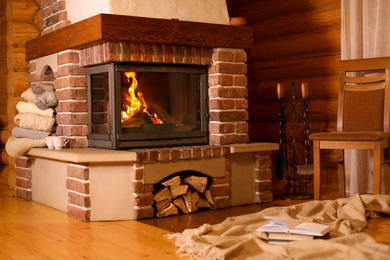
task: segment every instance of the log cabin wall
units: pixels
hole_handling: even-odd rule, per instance
[[[6,171],[8,171],[8,157],[5,151],[5,143],[8,137],[7,108],[7,83],[6,85],[7,77],[7,30],[6,1],[0,1],[0,22],[2,25],[0,28],[0,84],[0,169],[1,173],[0,176],[2,181],[7,181],[7,176]]]
[[[301,98],[300,84],[307,81],[311,100],[309,108],[310,133],[336,130],[338,83],[338,62],[341,58],[341,0],[227,0],[230,17],[239,16],[245,17],[248,25],[254,28],[254,48],[247,51],[248,55],[249,134],[251,142],[279,142],[279,110],[277,101],[276,88],[277,83],[285,83],[285,97],[291,93],[291,82],[296,81],[296,95]],[[298,164],[304,164],[303,123],[299,125],[301,149],[298,153]],[[337,173],[330,168],[326,172],[325,183],[332,186],[337,183]],[[336,153],[332,152],[326,157],[325,162],[335,158]],[[291,152],[288,159],[291,163]],[[287,121],[287,131],[289,126]]]
[[[12,131],[14,125],[14,117],[16,113],[16,105],[21,99],[21,93],[25,91],[29,86],[28,75],[28,64],[26,58],[26,50],[25,45],[27,41],[37,37],[40,30],[40,19],[39,10],[40,0],[0,0],[0,7],[0,69],[0,132],[1,136],[0,143],[0,174],[1,180],[7,182],[12,189],[16,189],[15,180],[15,173],[14,162],[15,158],[9,157],[5,150],[5,144]]]

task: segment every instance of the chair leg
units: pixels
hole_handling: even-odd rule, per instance
[[[314,178],[314,198],[315,200],[319,200],[320,198],[320,193],[321,173],[321,168],[320,149],[320,141],[315,140],[314,142],[313,140],[313,150]]]
[[[374,144],[373,155],[373,194],[380,194],[381,182],[380,184],[381,170],[381,144],[382,143],[378,142]]]
[[[338,179],[339,189],[339,193],[341,197],[346,197],[345,186],[345,175],[344,166],[343,164],[339,164],[338,167]]]
[[[384,168],[384,184],[385,194],[390,195],[390,166],[386,164]]]

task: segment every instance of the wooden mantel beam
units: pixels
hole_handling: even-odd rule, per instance
[[[253,44],[253,31],[251,27],[244,26],[240,27],[236,26],[212,24],[174,20],[119,15],[105,14],[99,14],[92,17],[44,35],[27,42],[26,46],[27,50],[26,59],[30,60],[65,50],[70,49],[80,49],[104,42],[122,42],[184,46],[215,48],[251,48]]]

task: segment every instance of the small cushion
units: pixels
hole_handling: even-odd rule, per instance
[[[390,133],[378,132],[326,132],[324,133],[315,133],[310,135],[309,138],[310,140],[331,141],[379,141],[388,138],[390,138]]]

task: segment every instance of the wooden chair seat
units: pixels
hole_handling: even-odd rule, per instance
[[[390,138],[390,133],[378,132],[326,132],[324,133],[315,133],[310,135],[309,139],[315,141],[313,140],[332,141],[380,141],[387,138],[387,139]]]

